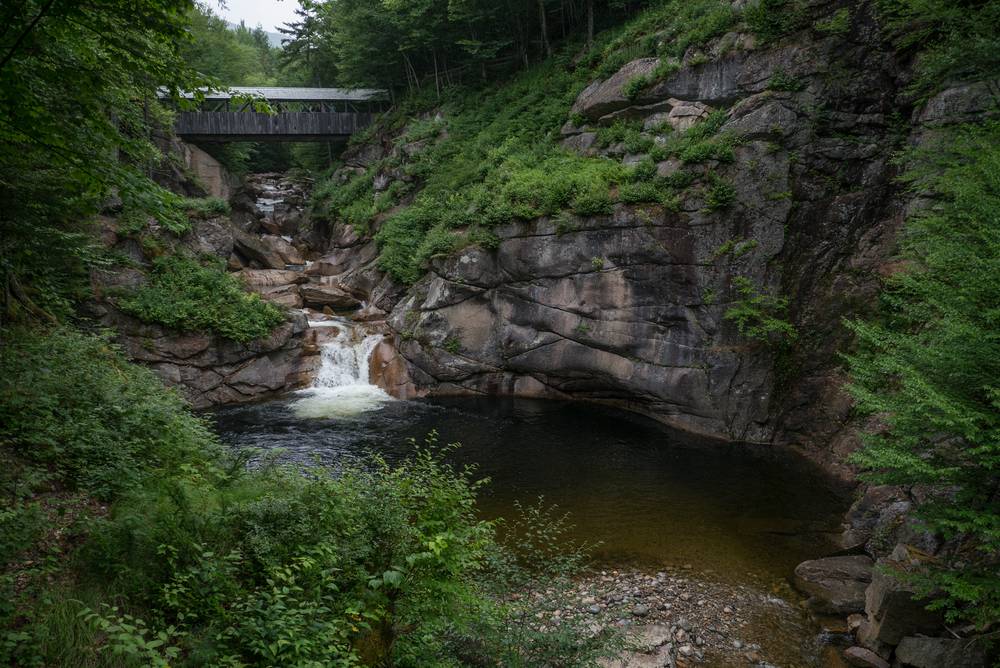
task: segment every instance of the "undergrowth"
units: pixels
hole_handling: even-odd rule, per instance
[[[62,328],[47,332],[21,328],[0,330],[0,493],[0,665],[59,665],[91,667],[188,666],[347,666],[370,665],[453,666],[473,664],[591,666],[620,647],[609,634],[589,635],[582,620],[544,629],[535,616],[563,606],[585,552],[565,542],[566,522],[540,505],[526,505],[508,528],[479,518],[475,498],[484,484],[472,468],[455,469],[445,461],[452,446],[440,446],[433,435],[394,467],[376,459],[335,472],[312,467],[308,475],[266,461],[249,471],[245,455],[226,454],[205,424],[149,371],[129,363],[107,339]],[[510,591],[536,590],[541,594],[512,601]]]
[[[154,258],[146,283],[118,298],[117,305],[121,310],[144,321],[160,324],[175,330],[189,332],[210,332],[237,342],[247,342],[265,337],[279,324],[284,321],[284,314],[275,306],[262,300],[259,295],[245,291],[238,279],[226,272],[224,265],[218,258],[205,258],[201,261],[181,251]]]

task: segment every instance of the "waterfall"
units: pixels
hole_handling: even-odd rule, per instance
[[[392,398],[381,389],[370,382],[369,363],[373,351],[382,340],[382,335],[370,333],[348,319],[338,318],[310,323],[311,327],[336,327],[338,331],[334,337],[321,347],[321,365],[312,387],[301,391],[302,397],[292,405],[297,416],[305,418],[329,418],[348,417],[377,408]]]

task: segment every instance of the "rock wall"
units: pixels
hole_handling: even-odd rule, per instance
[[[961,86],[945,91],[918,109],[905,94],[911,64],[883,41],[869,2],[810,2],[814,22],[849,3],[852,17],[846,33],[830,35],[810,28],[774,44],[760,45],[751,35],[732,33],[688,51],[676,73],[629,98],[623,89],[632,78],[655,70],[658,59],[637,59],[606,80],[593,82],[577,98],[572,117],[563,129],[567,149],[636,164],[647,156],[629,153],[624,145],[598,146],[597,130],[622,118],[640,122],[655,145],[720,109],[726,114],[720,131],[739,138],[734,161],[685,164],[676,158],[656,164],[661,177],[685,169],[693,180],[676,208],[618,205],[610,216],[512,223],[496,231],[501,243],[494,251],[471,247],[433,263],[426,275],[409,289],[394,285],[378,270],[374,243],[341,226],[328,231],[328,255],[315,267],[389,319],[398,354],[406,360],[410,378],[393,382],[411,393],[505,393],[610,401],[684,428],[728,439],[799,444],[833,465],[856,443],[837,353],[850,341],[841,320],[867,311],[879,289],[881,277],[894,270],[892,255],[896,234],[911,204],[900,190],[893,155],[941,125],[969,120],[989,107],[985,86]],[[724,314],[739,300],[738,281],[746,278],[759,293],[788,298],[788,318],[799,334],[792,346],[768,345],[743,336]],[[407,156],[410,148],[386,136],[347,152],[345,171],[365,167],[390,154]],[[734,195],[729,205],[711,211],[706,198],[713,182],[730,183]],[[404,170],[376,175],[376,182],[386,186]]]

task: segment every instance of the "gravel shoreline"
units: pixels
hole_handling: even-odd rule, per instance
[[[595,632],[612,626],[625,632],[629,649],[618,659],[603,662],[609,668],[683,668],[687,666],[740,667],[750,666],[791,668],[827,665],[819,628],[803,608],[802,599],[787,583],[729,583],[710,570],[698,571],[689,564],[652,572],[628,569],[606,569],[587,572],[578,579],[564,607],[547,613],[541,624],[558,625],[564,620],[587,620]]]

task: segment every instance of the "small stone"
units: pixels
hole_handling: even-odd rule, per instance
[[[678,620],[677,625],[678,627],[686,631],[690,631],[692,628],[692,624],[686,617],[682,617]]]
[[[687,657],[692,656],[695,652],[694,648],[688,644],[684,644],[679,647],[678,651],[682,656]]]
[[[723,612],[727,614],[733,614],[734,611],[732,607],[728,606],[723,607]]]
[[[735,639],[732,641],[732,645],[734,649],[738,650],[742,649],[743,645],[742,641],[738,640],[739,639]]]
[[[583,598],[581,602],[582,606],[586,606],[595,605],[596,601],[595,597],[591,596],[586,596],[588,597]]]
[[[648,615],[650,611],[649,606],[642,604],[638,604],[632,609],[632,614],[638,617],[644,617]]]
[[[679,597],[681,600],[686,602],[691,600],[692,597],[690,593],[684,592],[686,593],[682,593]]]
[[[588,607],[588,611],[593,614],[599,614],[601,611],[601,607],[595,604]]]

